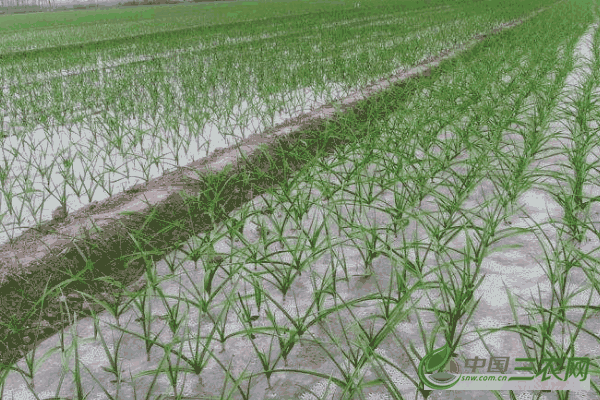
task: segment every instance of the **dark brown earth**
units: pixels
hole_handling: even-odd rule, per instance
[[[69,271],[81,277],[62,288],[71,315],[89,316],[92,310],[99,313],[104,307],[88,304],[77,291],[91,295],[113,304],[125,293],[139,290],[144,284],[145,261],[140,258],[127,261],[122,257],[139,252],[129,233],[136,232],[147,239],[143,250],[159,249],[166,252],[212,226],[208,210],[201,203],[186,201],[186,194],[195,198],[204,194],[210,199],[220,190],[227,195],[219,199],[215,217],[217,222],[237,207],[259,195],[282,179],[282,159],[295,169],[301,167],[303,157],[297,158],[300,140],[306,141],[312,149],[318,147],[330,152],[349,139],[336,137],[322,138],[326,123],[337,123],[335,105],[331,104],[288,121],[283,124],[248,138],[238,145],[215,151],[209,156],[100,202],[94,202],[61,220],[56,219],[30,229],[10,243],[0,246],[0,364],[12,365],[44,340],[69,325],[65,307],[58,299],[60,292],[54,291],[52,295],[42,299],[45,288],[51,288],[70,278]],[[505,24],[489,34],[474,36],[471,42],[448,50],[412,69],[382,80],[361,92],[338,102],[339,113],[353,112],[359,120],[366,120],[365,106],[385,100],[385,89],[391,85],[406,86],[412,80],[426,77],[445,60],[494,34],[522,23],[525,19]],[[24,321],[26,328],[16,331],[9,329],[11,321]],[[167,225],[162,221],[180,221],[178,229],[161,231]],[[113,285],[95,279],[109,276],[121,285]],[[208,178],[221,176],[221,183],[210,187]],[[87,270],[84,255],[94,267]],[[246,157],[240,157],[241,150]]]

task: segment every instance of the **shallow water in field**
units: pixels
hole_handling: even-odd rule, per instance
[[[116,128],[107,127],[106,123],[115,117],[111,112],[108,119],[98,115],[87,118],[85,123],[67,126],[46,128],[40,127],[29,131],[22,131],[19,136],[9,136],[3,140],[3,160],[11,166],[4,188],[5,192],[22,193],[28,186],[37,192],[30,203],[17,197],[12,200],[13,209],[21,213],[21,221],[10,215],[6,197],[0,205],[0,214],[7,213],[2,222],[8,230],[0,232],[0,243],[6,242],[10,236],[15,236],[40,220],[45,221],[52,218],[52,212],[59,207],[64,182],[69,182],[69,176],[75,176],[77,184],[66,186],[67,210],[71,212],[95,201],[101,201],[134,185],[159,176],[177,166],[184,166],[211,153],[216,149],[228,147],[236,142],[236,137],[246,137],[321,106],[327,102],[328,96],[316,94],[310,87],[293,91],[289,98],[300,99],[294,109],[276,111],[271,121],[262,121],[255,116],[257,104],[262,104],[261,113],[267,110],[261,98],[255,97],[252,104],[245,101],[233,108],[234,115],[226,115],[206,121],[200,133],[194,128],[181,124],[169,130],[156,129],[151,116],[145,121],[119,121]],[[332,98],[340,97],[346,92],[338,85],[332,83]],[[44,177],[39,172],[53,165],[52,174]],[[146,132],[136,144],[135,132]],[[32,179],[25,183],[23,178],[28,169]],[[61,162],[66,159],[74,163],[68,168]],[[122,151],[116,147],[120,135]],[[153,163],[153,157],[159,157],[159,164]],[[109,155],[103,149],[113,148]],[[11,224],[21,227],[11,229]],[[55,196],[48,195],[48,188]],[[82,191],[78,196],[76,189]],[[107,172],[111,167],[115,171]],[[46,198],[42,201],[42,192]]]

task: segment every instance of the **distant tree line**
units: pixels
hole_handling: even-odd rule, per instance
[[[37,12],[50,11],[56,11],[70,9],[79,9],[98,8],[96,7],[104,8],[100,0],[82,1],[75,4],[76,0],[69,4],[63,4],[57,5],[54,0],[0,0],[0,14],[11,14]],[[122,0],[112,2],[124,6],[152,5],[165,4],[173,4],[185,2],[195,2],[216,1],[214,0]]]
[[[40,11],[51,9],[55,7],[54,0],[0,0],[0,14],[9,13],[21,13]]]
[[[43,7],[50,6],[50,0],[0,0],[0,5],[3,7],[13,7],[32,6],[36,6]]]

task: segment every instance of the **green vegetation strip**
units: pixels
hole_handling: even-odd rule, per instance
[[[394,14],[412,13],[438,7],[447,7],[449,3],[443,0],[433,0],[428,2],[373,0],[363,2],[361,9],[356,9],[354,1],[318,2],[305,0],[293,1],[266,1],[262,0],[211,4],[182,5],[162,7],[148,7],[142,6],[129,9],[74,11],[20,15],[0,16],[0,54],[24,56],[23,50],[36,50],[30,55],[43,50],[52,52],[66,47],[77,46],[91,42],[126,41],[145,36],[144,41],[158,40],[162,42],[166,37],[183,34],[194,31],[221,34],[235,33],[248,30],[250,25],[259,24],[261,29],[276,28],[283,22],[288,28],[301,27],[307,22],[319,24],[338,17],[341,9],[352,10],[355,16],[369,16],[383,12]],[[498,8],[500,2],[492,2],[482,5],[469,0],[452,2],[451,7],[464,10],[467,16],[486,8],[493,9]],[[528,2],[520,5],[514,13],[527,12],[539,6],[542,2]]]

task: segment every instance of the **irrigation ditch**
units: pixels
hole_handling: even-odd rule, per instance
[[[350,96],[289,120],[282,124],[250,137],[231,147],[217,150],[207,157],[117,194],[103,201],[90,204],[63,219],[55,219],[29,229],[13,241],[0,246],[0,364],[12,365],[44,340],[69,325],[58,301],[41,297],[48,289],[62,287],[70,311],[86,317],[101,310],[101,306],[88,304],[76,291],[80,291],[104,299],[110,303],[124,290],[135,290],[145,284],[142,276],[149,261],[141,258],[126,259],[140,248],[129,233],[136,232],[147,239],[143,246],[146,251],[172,249],[174,245],[209,229],[236,208],[259,195],[285,178],[280,167],[284,162],[294,169],[300,169],[307,153],[315,157],[330,153],[350,139],[343,137],[324,137],[322,133],[329,124],[338,124],[338,115],[352,113],[360,123],[389,114],[376,104],[382,104],[394,89],[400,88],[409,94],[418,80],[427,79],[436,69],[459,53],[469,50],[490,36],[523,23],[524,19],[504,24],[488,33],[475,36],[467,43],[447,50],[409,70],[400,72]],[[204,197],[220,197],[219,210],[210,210],[197,201],[188,201]],[[12,331],[9,323],[16,318],[32,321],[28,328]],[[164,221],[180,221],[178,230],[164,231]],[[107,276],[122,284],[122,289],[99,279]],[[37,310],[35,315],[29,315],[33,307]]]

